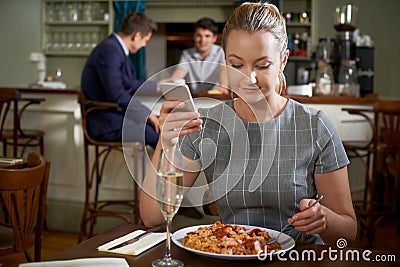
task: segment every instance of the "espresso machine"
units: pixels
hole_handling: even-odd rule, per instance
[[[366,96],[369,94],[373,93],[374,67],[374,48],[370,46],[356,45],[354,40],[356,36],[356,24],[358,13],[358,8],[350,4],[336,7],[335,12],[335,16],[334,27],[337,31],[336,40],[335,59],[333,65],[333,70],[335,78],[335,83],[338,84],[336,95],[343,96]]]
[[[366,96],[373,93],[374,73],[374,51],[371,40],[369,36],[362,37],[369,37],[370,42],[360,42],[361,37],[357,28],[356,23],[358,12],[358,7],[347,3],[347,5],[339,6],[335,9],[333,25],[337,32],[335,38],[321,38],[315,55],[316,63],[315,87],[312,94],[323,96]]]
[[[353,38],[353,33],[356,28],[356,22],[358,10],[356,6],[349,4],[345,5],[339,6],[335,8],[335,18],[334,27],[337,31],[336,40],[336,58],[334,68],[335,83],[338,85],[336,89],[335,95],[340,96],[360,96],[360,87],[358,81],[358,72],[356,64],[356,47]]]
[[[335,17],[334,28],[336,29],[337,33],[338,57],[339,55],[340,60],[355,60],[355,45],[353,41],[353,33],[356,28],[356,22],[358,10],[356,6],[349,4],[341,6],[335,8]]]

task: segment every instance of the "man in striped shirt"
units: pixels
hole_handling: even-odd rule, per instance
[[[215,44],[218,36],[218,26],[211,18],[202,18],[195,23],[194,28],[194,34],[193,39],[195,46],[184,50],[181,55],[179,63],[174,70],[173,75],[164,81],[171,81],[186,78],[193,93],[196,93],[216,89],[224,93],[230,93],[226,88],[227,80],[224,66],[225,64],[225,58],[223,50],[219,45]]]

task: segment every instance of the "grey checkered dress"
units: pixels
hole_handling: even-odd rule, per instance
[[[203,169],[223,223],[253,225],[278,230],[287,224],[287,219],[299,210],[299,201],[304,198],[314,198],[317,194],[314,179],[314,173],[325,173],[347,166],[349,162],[338,134],[333,124],[322,111],[310,108],[293,100],[289,99],[283,113],[273,120],[259,123],[242,121],[233,110],[233,102],[227,102],[208,109],[199,110],[204,122],[203,130],[181,138],[181,148],[184,155],[198,161]],[[298,242],[307,242],[321,243],[319,235],[309,236],[297,231],[293,227],[285,232],[291,236]]]

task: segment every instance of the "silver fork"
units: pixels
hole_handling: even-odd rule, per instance
[[[273,244],[271,243],[277,242],[280,236],[286,228],[296,221],[292,220],[294,221],[292,221],[283,227],[277,236],[271,240],[267,242],[268,245]],[[317,202],[315,202],[308,208],[306,209],[309,209],[313,207],[322,200],[324,196],[322,195],[315,201]]]

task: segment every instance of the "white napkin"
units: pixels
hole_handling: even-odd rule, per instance
[[[38,82],[38,84],[44,88],[63,89],[66,89],[66,84],[62,82],[56,81],[46,81],[44,82]]]
[[[56,267],[58,266],[65,267],[107,267],[111,266],[116,267],[130,267],[124,258],[82,258],[84,259],[64,260],[56,261],[38,262],[24,263],[19,265],[19,267]]]
[[[154,246],[162,241],[166,239],[166,233],[151,233],[148,235],[131,244],[126,245],[117,249],[109,250],[109,248],[113,247],[137,236],[146,231],[143,230],[137,230],[124,236],[118,238],[100,246],[97,249],[98,251],[109,252],[128,255],[133,255],[135,256]]]

